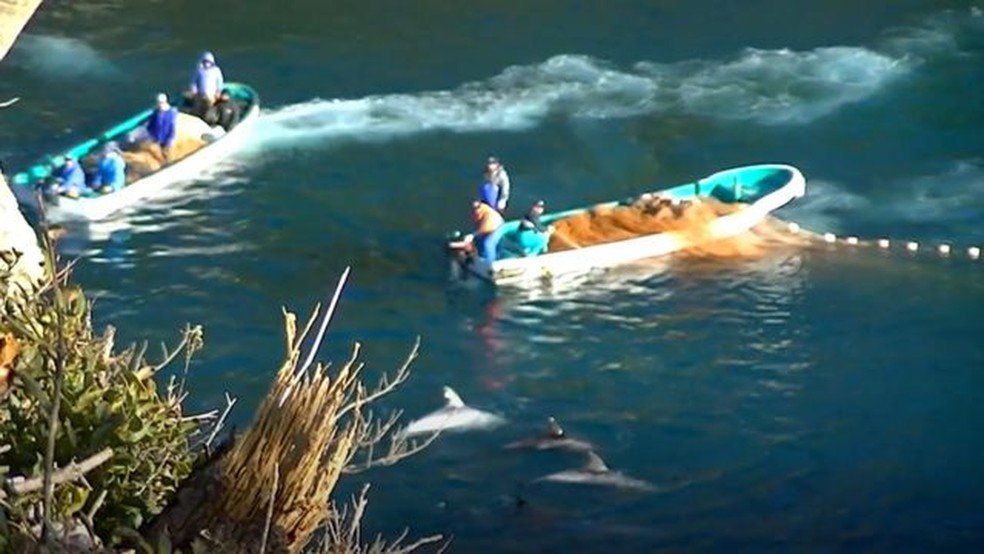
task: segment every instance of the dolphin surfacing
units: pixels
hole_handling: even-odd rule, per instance
[[[440,432],[458,432],[490,429],[504,424],[505,420],[497,415],[467,406],[456,392],[448,386],[443,386],[443,395],[446,402],[445,406],[418,419],[414,420],[400,433],[404,438]]]
[[[602,486],[645,492],[652,492],[657,490],[655,486],[648,482],[627,476],[620,472],[611,470],[600,457],[593,451],[587,451],[586,456],[586,462],[580,469],[567,470],[547,475],[539,478],[534,481],[542,481],[562,483]]]
[[[538,436],[509,443],[504,448],[511,449],[554,450],[563,450],[573,452],[588,452],[594,450],[594,446],[590,443],[579,439],[569,437],[553,416],[549,417],[546,428],[542,434]]]

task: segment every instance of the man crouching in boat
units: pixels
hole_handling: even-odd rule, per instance
[[[207,50],[200,58],[185,96],[194,114],[200,117],[212,126],[216,123],[217,115],[213,107],[219,100],[224,84],[224,79],[222,71],[216,63],[214,55]]]
[[[52,180],[46,192],[51,195],[63,195],[76,199],[85,188],[85,175],[83,169],[75,158],[70,155],[66,155],[63,163],[52,175]]]
[[[118,144],[114,141],[109,141],[104,147],[90,186],[93,190],[108,194],[122,189],[125,185],[125,176],[126,164],[121,155]]]
[[[546,226],[542,224],[541,217],[544,211],[545,205],[543,200],[539,200],[532,205],[529,211],[520,222],[520,232],[518,236],[519,244],[526,256],[534,256],[547,252],[550,237],[554,230],[553,226]]]
[[[495,261],[498,244],[504,233],[503,218],[495,208],[483,202],[476,200],[473,204],[473,220],[476,226],[474,233],[474,240],[479,256],[490,265]]]

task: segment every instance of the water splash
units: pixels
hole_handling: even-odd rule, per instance
[[[944,223],[958,225],[962,223],[979,224],[984,218],[984,160],[960,160],[939,174],[916,176],[893,185],[893,200],[883,205],[879,211],[885,219],[894,220],[899,219],[911,223]]]
[[[866,197],[850,191],[845,185],[821,179],[809,179],[806,195],[780,210],[782,217],[798,222],[810,228],[840,231],[843,222],[852,220],[861,214],[870,213],[872,202]]]
[[[874,191],[863,194],[853,193],[848,185],[819,179],[809,181],[808,194],[780,211],[782,217],[801,223],[808,228],[837,233],[849,232],[857,229],[859,225],[874,226],[886,233],[905,225],[910,230],[922,228],[924,238],[939,238],[938,233],[945,232],[947,237],[955,237],[974,242],[984,239],[984,182],[984,159],[966,159],[957,161],[935,173],[909,176],[878,184]]]

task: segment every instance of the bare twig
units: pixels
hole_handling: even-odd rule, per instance
[[[413,456],[428,447],[440,434],[435,433],[422,440],[413,441],[397,436],[393,438],[386,453],[380,457],[375,457],[375,443],[371,443],[361,450],[365,458],[361,463],[347,463],[343,470],[344,474],[355,474],[363,472],[375,467],[391,466],[406,458]]]
[[[271,494],[265,521],[264,530],[262,536],[260,547],[259,554],[264,554],[266,550],[266,547],[272,520],[279,479],[279,462],[274,464],[274,471],[273,480],[271,488]]]
[[[152,373],[155,374],[168,365],[182,352],[186,353],[185,374],[186,374],[191,355],[196,351],[201,340],[202,331],[200,326],[190,327],[185,328],[182,339],[172,352],[168,353],[166,345],[162,345],[165,355],[165,359],[154,367]],[[184,390],[184,377],[182,377],[182,383],[178,390]]]
[[[283,406],[294,387],[305,374],[320,348],[321,342],[333,315],[351,268],[346,267],[339,279],[328,307],[322,317],[320,326],[317,334],[311,345],[310,350],[303,364],[298,367],[295,360],[291,379],[280,398],[279,405]],[[300,342],[306,337],[319,310],[316,309],[298,340],[298,344],[289,347],[300,349]]]
[[[65,359],[67,355],[67,346],[64,334],[64,319],[65,301],[59,277],[59,272],[55,270],[56,262],[53,246],[45,233],[46,251],[51,272],[51,279],[50,284],[55,294],[56,314],[56,345],[54,375],[54,396],[49,414],[49,424],[44,463],[42,508],[43,512],[43,521],[42,534],[45,544],[51,544],[53,539],[52,534],[53,481],[54,465],[54,452],[58,431],[59,415],[64,378]]]
[[[93,521],[94,515],[102,505],[107,495],[107,491],[104,489],[98,495],[91,508],[87,513],[81,514],[80,518],[94,544],[99,540],[95,528]]]
[[[417,357],[419,352],[420,343],[420,339],[418,336],[411,351],[401,366],[391,378],[386,374],[381,377],[376,389],[371,393],[341,408],[335,418],[338,421],[351,410],[360,408],[364,405],[371,403],[392,392],[408,378],[410,373],[410,366]]]
[[[65,467],[53,472],[49,475],[27,479],[21,478],[16,478],[6,481],[7,489],[14,494],[22,495],[42,489],[46,486],[46,477],[50,477],[50,485],[56,485],[80,479],[88,472],[103,464],[111,458],[113,453],[112,448],[107,448],[78,463],[74,462]],[[0,499],[5,494],[0,490]]]
[[[295,379],[300,375],[304,374],[313,361],[319,349],[325,333],[333,315],[342,291],[352,268],[346,267],[339,279],[336,288],[325,313],[320,327],[309,352],[307,357],[295,375]]]
[[[326,553],[367,553],[404,554],[412,552],[425,545],[440,542],[443,538],[440,534],[421,538],[410,544],[402,544],[410,532],[407,528],[388,545],[378,534],[371,544],[362,544],[361,531],[361,524],[368,502],[368,493],[369,485],[365,484],[358,495],[352,497],[352,505],[339,510],[333,509],[333,517],[326,522],[321,552]]]
[[[220,415],[217,409],[215,409],[204,413],[187,416],[183,416],[180,421],[209,421],[215,419]]]
[[[236,403],[238,399],[235,397],[230,397],[227,391],[225,395],[227,405],[218,420],[215,424],[208,438],[205,442],[204,445],[206,449],[210,448],[213,441],[223,427],[226,419],[232,408]]]
[[[86,515],[87,519],[91,521],[95,514],[99,509],[102,505],[107,495],[107,490],[102,490]]]

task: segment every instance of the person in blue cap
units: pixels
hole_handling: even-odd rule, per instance
[[[125,172],[126,164],[120,152],[118,145],[115,141],[110,141],[105,145],[92,180],[91,187],[92,189],[106,194],[120,190],[125,186]]]

